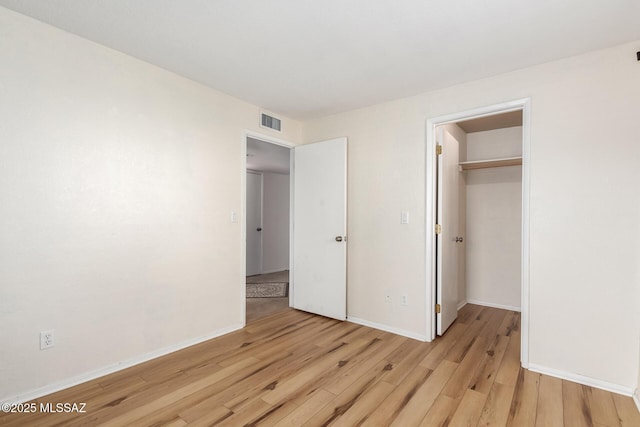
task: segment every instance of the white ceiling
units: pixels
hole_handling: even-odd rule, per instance
[[[564,57],[640,39],[640,0],[338,0],[50,0],[0,0],[2,5],[195,80],[273,112],[299,119],[311,118],[374,104],[493,75]]]

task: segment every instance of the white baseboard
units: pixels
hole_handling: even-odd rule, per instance
[[[468,301],[466,300],[463,301],[459,303],[458,304],[457,309],[458,311],[466,305],[467,305]]]
[[[508,310],[512,311],[521,312],[521,308],[516,306],[511,306],[487,302],[473,299],[467,299],[466,303],[485,306],[495,308]]]
[[[543,374],[570,381],[611,392],[628,396],[632,396],[634,392],[633,388],[619,385],[569,372],[554,369],[534,364],[529,364],[529,370]]]
[[[377,323],[354,317],[348,316],[347,321],[357,324],[388,332],[421,341],[429,341],[426,336],[412,332],[382,324]]]
[[[639,388],[637,388],[633,396],[634,401],[639,411],[640,411],[640,385]]]
[[[49,394],[57,392],[110,374],[151,360],[200,343],[226,334],[242,328],[242,324],[233,324],[235,325],[220,329],[210,334],[182,342],[178,344],[166,347],[97,369],[59,382],[11,396],[0,398],[0,402],[5,403],[21,403],[33,400]]]

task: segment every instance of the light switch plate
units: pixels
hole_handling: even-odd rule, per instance
[[[401,214],[401,224],[409,224],[409,212],[407,211],[402,211]]]

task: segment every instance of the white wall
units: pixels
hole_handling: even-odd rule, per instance
[[[263,178],[263,193],[264,197],[263,208],[263,273],[267,273],[281,271],[289,269],[289,208],[290,176],[281,174],[271,173],[264,173]]]
[[[349,226],[348,315],[424,336],[431,325],[425,304],[425,258],[425,125],[427,119],[526,97],[531,97],[530,170],[530,363],[537,368],[614,387],[629,393],[636,386],[638,374],[638,327],[640,323],[637,296],[640,291],[640,240],[629,236],[640,236],[640,200],[636,192],[640,174],[640,131],[636,123],[640,113],[640,66],[635,57],[640,45],[640,41],[362,109],[304,123],[304,140],[308,142],[342,136],[349,137]],[[410,306],[393,310],[384,304],[384,290],[389,288],[409,295]],[[399,226],[399,211],[411,210],[411,225]]]
[[[102,371],[158,353],[242,325],[244,269],[241,222],[230,223],[230,211],[242,212],[242,197],[244,128],[262,133],[270,132],[258,126],[259,108],[237,100],[183,78],[0,7],[0,296],[1,350],[0,371],[0,400],[37,394]],[[300,137],[300,124],[284,119],[284,134],[273,135],[296,143]],[[55,348],[39,351],[39,331],[55,329]]]
[[[469,170],[465,172],[467,201],[466,212],[466,284],[467,300],[471,302],[519,310],[521,305],[521,279],[522,169],[521,165],[506,167]],[[495,158],[520,156],[522,152],[522,126],[467,134],[467,160],[479,160]]]

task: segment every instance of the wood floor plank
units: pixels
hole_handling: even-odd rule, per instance
[[[593,423],[587,391],[587,387],[580,384],[562,380],[564,425],[564,427],[575,427],[592,426]]]
[[[385,381],[389,382],[396,385],[400,384],[406,377],[424,358],[430,351],[433,348],[431,344],[408,339],[408,350],[401,355],[397,354],[393,354],[386,358],[390,361],[390,369],[385,377]]]
[[[481,337],[476,337],[464,359],[459,363],[458,367],[445,387],[442,391],[443,394],[455,399],[462,398],[471,381],[476,374],[477,369],[487,348],[487,343],[485,338]]]
[[[343,343],[326,353],[311,366],[276,384],[274,388],[262,398],[268,403],[275,405],[284,400],[291,400],[294,393],[296,398],[303,394],[302,390],[313,388],[314,382],[326,375],[328,371],[340,368],[340,361],[350,356],[357,351],[371,343],[365,339],[351,343]]]
[[[517,381],[507,424],[511,426],[534,427],[536,422],[536,415],[538,399],[540,374],[521,368]]]
[[[348,336],[354,331],[360,328],[360,326],[354,323],[350,323],[345,325],[338,322],[326,332],[323,336],[319,337],[315,337],[315,344],[321,347],[332,346],[337,342],[341,342],[344,341],[343,338]]]
[[[180,388],[150,402],[109,420],[113,425],[130,425],[134,422],[155,412],[174,402],[191,394],[237,371],[258,361],[258,359],[248,358],[238,361],[237,363],[187,386]]]
[[[460,402],[460,399],[453,399],[447,396],[439,395],[432,406],[423,419],[419,427],[440,427],[449,426],[456,410]]]
[[[328,391],[336,395],[341,393],[358,379],[382,360],[387,360],[386,356],[404,342],[407,338],[396,336],[388,336],[383,340],[375,341],[362,352],[353,356],[352,358],[343,360],[344,365],[341,371],[330,377],[325,377],[321,383],[317,383],[316,385],[324,388]],[[388,377],[384,379],[388,382],[394,382]],[[390,370],[395,368],[392,364]]]
[[[187,423],[183,420],[180,418],[176,418],[168,423],[162,424],[162,427],[182,427],[187,425]]]
[[[520,315],[516,312],[467,304],[447,332],[429,344],[363,326],[293,310],[284,311],[251,322],[245,328],[80,385],[36,399],[34,403],[87,402],[87,413],[64,414],[38,413],[30,414],[0,413],[0,425],[9,427],[160,426],[202,426],[219,425],[276,426],[362,425],[373,426],[496,425],[549,427],[579,425],[618,427],[640,427],[640,414],[631,398],[526,371],[520,367]]]
[[[206,427],[214,425],[217,425],[233,415],[233,412],[227,408],[223,406],[212,408],[205,412],[201,413],[199,417],[192,420],[188,420],[188,425],[191,427]]]
[[[395,385],[385,381],[379,381],[374,384],[372,388],[359,399],[354,404],[348,411],[333,424],[336,427],[349,427],[362,425],[379,404],[395,389]]]
[[[540,380],[538,401],[536,411],[536,427],[563,427],[564,421],[562,387],[562,380],[541,374]]]
[[[337,396],[323,389],[318,389],[301,405],[277,423],[274,425],[277,427],[296,427],[301,426],[321,410],[325,406]]]
[[[486,326],[487,322],[484,320],[477,319],[469,324],[465,332],[450,349],[444,357],[448,360],[457,363],[461,362],[473,344],[480,336],[479,332]]]
[[[488,396],[470,389],[467,389],[464,394],[448,426],[473,426],[477,425],[479,419]]]
[[[373,427],[384,425],[389,425],[398,415],[401,412],[417,391],[429,378],[433,371],[421,366],[416,366],[412,372],[407,376],[407,380],[404,381],[391,392],[371,413],[363,425]]]
[[[409,399],[392,423],[393,426],[405,426],[418,425],[422,420],[440,394],[445,385],[451,378],[454,372],[459,367],[456,363],[444,360],[440,364],[427,379]]]
[[[439,364],[444,358],[451,348],[464,333],[466,330],[467,325],[463,323],[456,321],[446,332],[443,337],[437,337],[435,341],[432,344],[433,347],[419,364],[430,369],[436,369]]]
[[[488,308],[479,305],[471,304],[467,304],[458,311],[458,316],[456,322],[464,324],[470,323],[478,317],[481,312]]]
[[[515,386],[518,377],[521,364],[520,363],[520,337],[518,333],[509,336],[509,342],[495,380],[495,381],[504,385]]]
[[[480,331],[479,335],[484,337],[488,339],[493,339],[495,335],[498,335],[499,328],[502,325],[505,318],[510,312],[510,311],[498,309],[493,310],[489,311],[489,317],[486,322],[486,326]]]
[[[318,426],[331,425],[350,411],[358,401],[362,399],[384,375],[387,361],[382,361],[369,371],[350,386],[342,393],[326,405],[304,424],[306,426]]]
[[[217,391],[210,387],[192,395],[193,403],[183,408],[177,408],[181,417],[188,421],[201,417],[211,408],[215,408],[223,405],[233,411],[237,411],[260,397],[281,378],[294,374],[306,360],[310,360],[318,350],[312,345],[304,345],[284,354],[279,359],[277,355],[271,355],[269,359],[263,359],[257,364],[228,378],[220,383],[220,387]]]
[[[640,426],[640,413],[634,402],[632,398],[630,397],[614,394],[612,394],[614,402],[622,427]]]
[[[509,416],[509,412],[514,393],[515,386],[506,385],[496,382],[495,381],[488,396],[477,425],[478,427],[491,426],[502,426],[506,425]]]
[[[495,380],[508,344],[511,338],[501,335],[496,335],[486,351],[473,379],[470,381],[469,388],[484,394],[488,395]]]
[[[621,427],[621,423],[616,408],[613,398],[612,393],[602,390],[588,387],[587,392],[591,411],[592,419],[595,424],[600,424],[612,427]]]
[[[284,403],[275,407],[259,399],[250,402],[252,403],[246,407],[244,411],[237,412],[233,412],[233,414],[217,424],[216,425],[220,427],[254,426],[261,420],[267,418],[275,411],[276,411],[285,405]],[[293,411],[292,407],[289,411]],[[285,414],[280,419],[287,415]]]
[[[507,336],[511,336],[515,332],[519,332],[520,320],[520,314],[517,312],[509,311],[505,317],[499,328],[497,333],[503,335]]]

